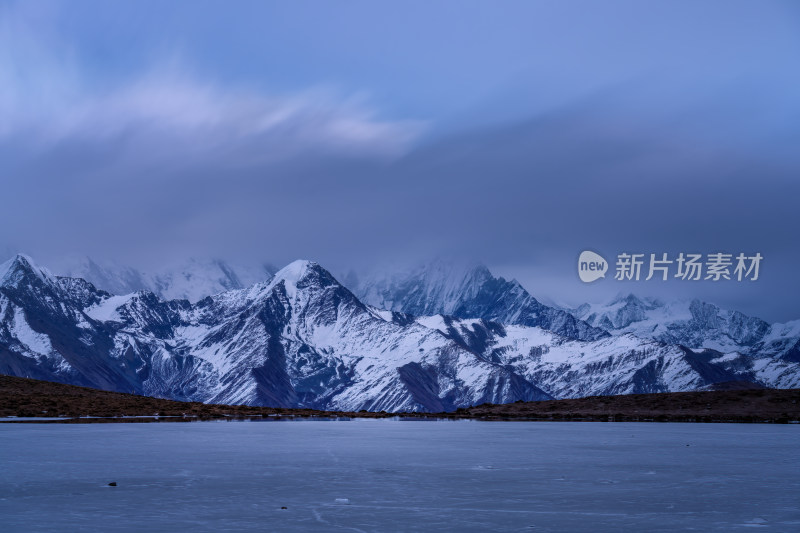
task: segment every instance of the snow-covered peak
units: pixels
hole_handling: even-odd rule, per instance
[[[166,300],[184,299],[195,302],[209,296],[232,290],[245,288],[269,280],[276,269],[265,263],[230,264],[219,259],[190,258],[185,260],[167,263],[152,271],[144,271],[107,261],[99,262],[84,256],[73,255],[65,257],[59,264],[55,270],[59,275],[84,279],[96,286],[113,294],[122,295],[144,290],[152,292]]]
[[[277,271],[269,282],[254,287],[259,293],[270,292],[276,287],[283,286],[289,299],[294,299],[299,292],[304,292],[308,288],[318,288],[335,285],[343,288],[329,272],[317,263],[309,260],[296,260]]]
[[[779,323],[773,324],[769,337],[770,340],[774,338],[783,337],[796,338],[800,338],[800,320],[795,320],[784,323]]]
[[[247,286],[252,283],[244,283],[233,267],[218,259],[203,259],[191,258],[183,262],[170,265],[164,267],[154,274],[144,275],[146,288],[168,300],[177,299],[184,299],[194,302],[198,301],[207,296],[230,290],[239,289]],[[267,276],[265,272],[262,278],[254,281],[264,281]]]
[[[508,281],[502,277],[496,277],[485,266],[478,264],[458,264],[436,261],[408,273],[380,277],[360,283],[356,290],[357,296],[364,302],[379,308],[419,316],[445,315],[461,318],[480,318],[506,324],[517,324],[541,327],[570,338],[583,339],[595,339],[609,335],[603,329],[592,327],[582,322],[566,311],[544,305],[524,289],[516,280]]]
[[[0,265],[0,285],[5,286],[12,286],[16,287],[21,280],[31,276],[34,276],[44,282],[48,282],[52,281],[53,276],[51,272],[45,268],[37,266],[31,257],[20,253]]]
[[[375,272],[364,277],[354,289],[363,300],[379,308],[412,313],[419,315],[454,314],[463,301],[474,298],[484,285],[494,279],[487,267],[477,263],[456,263],[439,259],[410,270],[390,274]]]
[[[302,278],[306,277],[309,273],[321,268],[317,263],[307,260],[296,260],[279,270],[274,276],[273,281],[284,281],[295,286]]]
[[[620,293],[607,304],[584,304],[571,311],[575,316],[595,326],[608,330],[618,330],[646,320],[655,313],[660,320],[671,317],[677,312],[682,319],[689,317],[689,302],[674,302],[668,305],[651,298],[642,298],[630,293],[626,294]]]
[[[609,305],[638,305],[643,306],[647,305],[645,302],[646,299],[641,298],[632,293],[619,293],[610,303]]]
[[[694,349],[709,348],[723,352],[736,351],[748,352],[759,343],[767,339],[766,335],[771,329],[768,323],[756,317],[749,317],[737,311],[725,310],[716,305],[696,299],[664,302],[651,298],[644,298],[631,294],[615,297],[609,304],[585,304],[574,310],[575,316],[597,327],[603,328],[615,334],[632,333],[640,337],[687,346]]]
[[[64,257],[52,268],[56,274],[64,277],[85,279],[96,287],[116,295],[123,295],[142,290],[148,290],[155,291],[155,288],[146,275],[131,267],[122,265],[112,262],[99,262],[87,256],[72,254]]]

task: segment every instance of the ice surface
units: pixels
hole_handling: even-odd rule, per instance
[[[84,425],[0,424],[0,455],[3,459],[3,474],[0,478],[0,513],[3,531],[298,531],[732,531],[761,526],[776,531],[800,531],[800,465],[796,457],[800,436],[800,426],[702,424],[413,422],[361,420],[342,422],[242,422]]]

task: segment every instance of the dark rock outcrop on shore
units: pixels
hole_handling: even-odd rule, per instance
[[[167,420],[194,419],[243,418],[285,414],[300,416],[323,416],[337,413],[304,409],[290,409],[233,405],[204,404],[199,402],[182,402],[137,395],[105,391],[91,388],[10,376],[0,374],[0,417],[100,417],[93,421],[134,421],[142,419],[123,419],[115,417],[176,417]]]
[[[727,390],[610,396],[593,396],[588,398],[505,404],[484,404],[445,413],[342,412],[245,406],[215,405],[192,402],[180,402],[16,377],[0,375],[0,417],[68,417],[63,421],[123,422],[160,420],[165,421],[185,421],[201,419],[242,419],[266,417],[345,417],[382,418],[398,416],[423,419],[437,418],[491,420],[677,421],[694,422],[759,422],[788,423],[800,420],[800,389],[769,389],[743,388],[742,384],[730,384]],[[100,418],[78,419],[87,416]]]
[[[724,390],[608,396],[596,396],[574,399],[494,405],[486,404],[456,411],[456,415],[472,418],[494,420],[509,419],[617,421],[723,422],[761,422],[784,423],[800,421],[800,389],[769,389],[747,386],[739,381],[719,386]]]

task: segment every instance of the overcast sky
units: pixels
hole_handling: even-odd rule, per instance
[[[297,258],[313,259],[338,272],[414,264],[442,256],[485,263],[497,273],[520,280],[534,295],[569,305],[606,299],[621,291],[667,298],[698,297],[771,320],[800,319],[800,214],[800,4],[793,2],[488,2],[128,2],[0,2],[0,249],[25,251],[47,266],[70,252],[146,267],[189,256],[286,263]],[[761,278],[755,282],[619,282],[611,275],[588,286],[577,279],[577,256],[583,249],[593,249],[613,262],[619,252],[762,253]]]

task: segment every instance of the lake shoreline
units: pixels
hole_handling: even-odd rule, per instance
[[[727,385],[731,390],[598,396],[537,402],[519,402],[508,404],[485,404],[439,413],[348,412],[233,405],[220,405],[175,401],[16,377],[0,375],[0,423],[136,423],[214,421],[263,421],[379,419],[433,421],[473,420],[490,421],[655,422],[722,423],[800,423],[800,389],[748,389],[735,384]]]

